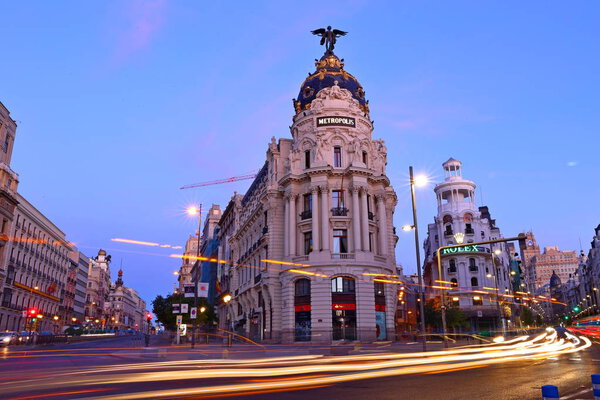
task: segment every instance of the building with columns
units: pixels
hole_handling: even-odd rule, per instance
[[[499,239],[503,237],[487,207],[477,207],[475,200],[475,183],[462,177],[462,162],[451,158],[442,164],[445,180],[434,187],[438,205],[438,212],[434,219],[434,223],[428,225],[428,234],[424,245],[425,255],[424,274],[429,299],[440,295],[440,290],[430,288],[449,282],[451,289],[446,291],[446,302],[461,309],[469,319],[473,329],[500,328],[503,321],[509,321],[511,313],[510,299],[500,295],[513,293],[511,281],[509,247],[504,243],[488,245],[469,245],[469,243]],[[463,248],[449,249],[441,253],[442,266],[440,275],[437,268],[436,252],[439,247],[465,243]]]
[[[104,312],[105,318],[103,326],[108,328],[115,329],[125,329],[144,330],[146,325],[145,315],[146,313],[146,303],[140,297],[137,291],[124,285],[123,278],[123,269],[118,270],[118,277],[114,284],[111,285],[109,293],[108,300],[104,304]]]
[[[373,127],[364,91],[358,80],[344,69],[344,63],[331,51],[315,62],[316,70],[304,80],[294,106],[290,138],[272,139],[266,153],[266,161],[242,199],[234,198],[224,211],[219,225],[228,225],[221,233],[227,240],[221,253],[228,262],[222,269],[219,280],[225,283],[233,300],[221,306],[220,315],[225,314],[228,327],[255,340],[328,343],[344,340],[370,341],[393,338],[398,285],[385,282],[384,276],[397,274],[394,250],[397,239],[392,221],[397,198],[386,174],[386,148],[383,140],[373,140]]]
[[[177,278],[179,286],[179,291],[183,293],[184,285],[192,283],[192,278],[191,271],[193,266],[195,262],[195,257],[197,257],[199,253],[198,252],[200,241],[198,235],[190,235],[187,240],[185,246],[182,259],[182,264],[179,269]]]

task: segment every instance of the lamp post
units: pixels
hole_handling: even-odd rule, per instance
[[[498,312],[498,320],[501,326],[501,330],[504,337],[506,332],[504,320],[502,316],[502,312],[499,299],[498,276],[498,272],[497,268],[495,264],[495,257],[501,254],[501,249],[492,250],[492,244],[490,244],[491,263],[494,274],[489,274],[489,273],[485,276],[489,278],[492,277],[494,278],[496,293],[496,301]]]
[[[230,313],[229,306],[231,299],[232,301],[232,296],[229,294],[225,294],[222,299],[226,306],[226,320],[230,318]],[[231,337],[231,333],[228,333],[227,340],[227,347],[231,347],[232,338]],[[228,329],[230,329],[229,326]]]
[[[419,244],[419,240],[416,207],[415,184],[419,186],[423,186],[427,184],[427,178],[423,176],[418,176],[416,180],[413,174],[413,167],[409,165],[409,172],[411,195],[412,204],[413,224],[411,228],[406,226],[401,229],[407,231],[413,228],[414,232],[415,244],[416,264],[418,276],[419,303],[420,319],[420,326],[422,341],[423,351],[426,351],[426,336],[425,325],[424,302],[424,292],[423,279],[421,269],[421,264]]]
[[[201,224],[202,216],[202,203],[197,207],[193,206],[189,207],[187,211],[189,215],[193,215],[198,214],[198,232],[197,243],[196,262],[197,264],[195,270],[193,282],[194,282],[194,306],[197,310],[198,304],[198,270],[200,266],[200,260],[199,262],[200,252]],[[197,328],[197,323],[198,317],[194,321],[194,325],[192,335],[191,349],[195,347],[195,340]]]

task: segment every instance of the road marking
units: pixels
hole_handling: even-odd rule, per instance
[[[580,399],[576,399],[580,396],[587,393],[592,392],[592,389],[587,388],[580,391],[570,395],[566,396],[562,396],[562,398],[563,400],[567,400],[571,399],[574,400],[578,400]]]

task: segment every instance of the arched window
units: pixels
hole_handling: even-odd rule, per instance
[[[355,293],[355,280],[349,277],[336,277],[331,280],[332,289],[332,293]]]
[[[477,277],[472,277],[471,280],[471,286],[476,287],[480,285],[478,285],[478,281]]]
[[[475,258],[469,258],[469,271],[474,272],[476,272],[478,269]]]
[[[301,278],[303,279],[298,279],[295,283],[295,296],[297,297],[306,296],[310,296],[310,280],[305,278]]]

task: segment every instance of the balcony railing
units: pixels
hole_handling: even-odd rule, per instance
[[[470,265],[469,267],[469,271],[472,272],[478,272],[479,269],[477,265]]]
[[[450,274],[455,274],[457,272],[456,267],[452,268],[453,267],[449,267],[448,269],[447,267],[447,272]]]
[[[472,235],[474,234],[474,230],[472,229],[465,229],[465,234],[468,235]]]
[[[334,253],[332,254],[331,255],[332,259],[354,259],[355,257],[356,256],[352,253]]]
[[[331,209],[332,215],[333,216],[347,216],[348,211],[350,211],[346,208],[342,207],[336,207]]]
[[[300,216],[301,220],[304,220],[312,218],[312,210],[305,210],[300,213]]]

